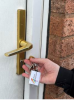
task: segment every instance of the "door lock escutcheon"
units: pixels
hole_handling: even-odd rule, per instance
[[[24,59],[25,59],[25,54],[23,53],[31,49],[32,49],[33,45],[30,43],[25,41],[26,25],[26,11],[24,10],[17,10],[17,49],[9,52],[5,53],[5,56],[9,57],[10,56],[17,54],[17,64],[16,71],[17,69],[16,73],[19,75],[23,73],[24,71],[21,66],[21,65],[20,61]]]

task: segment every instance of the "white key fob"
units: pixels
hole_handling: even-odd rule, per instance
[[[38,86],[39,84],[40,79],[41,75],[41,73],[33,70],[31,70],[31,74],[29,80],[29,84],[35,85]]]

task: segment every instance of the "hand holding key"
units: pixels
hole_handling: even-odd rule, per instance
[[[24,62],[31,66],[33,62],[34,63],[35,63],[40,66],[38,66],[38,71],[41,72],[41,76],[40,81],[41,83],[50,84],[55,84],[56,80],[60,67],[60,66],[51,61],[52,60],[46,59],[34,58],[30,58],[30,60],[26,60],[28,59],[24,60]],[[27,73],[24,73],[21,75],[27,78],[31,77],[30,76],[30,69],[25,65],[22,66],[23,68]]]

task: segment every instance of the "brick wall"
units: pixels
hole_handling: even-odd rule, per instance
[[[74,68],[74,0],[51,0],[51,9],[50,24],[50,29],[49,42],[48,46],[49,44],[48,53],[48,58],[50,59],[61,66],[66,68],[70,69]],[[56,87],[58,86],[52,85],[46,85],[45,90],[45,99],[68,99],[71,98],[69,99],[73,98],[69,96],[63,92],[63,89]]]

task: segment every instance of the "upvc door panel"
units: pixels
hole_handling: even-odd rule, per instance
[[[17,10],[20,9],[26,9],[26,0],[0,0],[0,99],[23,99],[23,93],[24,85],[23,81],[24,83],[24,79],[21,75],[17,75],[16,72],[16,64],[17,66],[16,61],[17,63],[16,59],[16,56],[8,57],[8,58],[4,56],[4,52],[5,53],[9,51],[13,50],[17,48]]]

